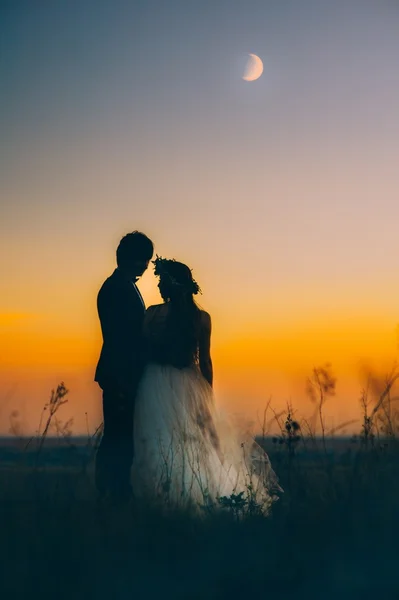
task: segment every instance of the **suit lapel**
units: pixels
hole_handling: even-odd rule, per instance
[[[144,313],[146,309],[144,301],[142,296],[138,288],[133,281],[126,280],[118,269],[115,269],[112,276],[118,279],[121,285],[126,288],[129,292],[133,302],[139,304],[142,309]]]
[[[136,284],[132,282],[133,287],[143,307],[144,312],[146,309],[143,297],[142,297],[141,293]]]

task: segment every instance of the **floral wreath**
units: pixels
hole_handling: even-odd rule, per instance
[[[192,281],[185,283],[181,283],[176,280],[169,272],[168,268],[168,264],[172,262],[178,262],[174,259],[165,259],[160,256],[156,255],[156,259],[151,262],[154,264],[154,274],[157,276],[163,276],[168,278],[171,285],[181,288],[185,291],[191,294],[195,295],[199,293],[202,294],[200,287],[196,281],[192,277]]]

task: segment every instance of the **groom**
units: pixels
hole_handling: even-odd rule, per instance
[[[139,380],[141,376],[144,364],[143,356],[144,352],[141,331],[145,308],[143,299],[135,283],[147,268],[154,250],[152,241],[141,232],[135,231],[126,235],[121,239],[116,253],[117,267],[112,274],[103,284],[98,294],[97,303],[98,313],[101,324],[103,344],[95,375],[95,380],[103,390],[103,413],[104,427],[102,439],[96,457],[95,480],[100,497],[104,497],[107,493],[116,501],[125,501],[131,496],[130,471],[133,459],[133,425],[134,403]]]

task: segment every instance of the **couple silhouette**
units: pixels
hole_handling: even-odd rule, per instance
[[[113,503],[126,503],[132,496],[163,506],[183,507],[196,511],[221,505],[220,499],[242,492],[258,506],[260,512],[267,514],[273,501],[277,499],[276,492],[282,491],[267,455],[249,433],[234,425],[216,403],[213,392],[213,370],[210,350],[211,340],[211,316],[196,304],[194,297],[201,291],[188,266],[173,259],[165,259],[158,256],[152,261],[162,302],[147,308],[136,283],[149,266],[154,254],[154,243],[143,233],[135,231],[122,237],[116,252],[117,267],[98,292],[97,307],[102,331],[103,343],[94,378],[103,391],[103,435],[96,455],[95,481],[100,498],[110,498]]]

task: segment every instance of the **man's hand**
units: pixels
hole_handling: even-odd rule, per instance
[[[118,400],[117,407],[119,412],[127,411],[131,404],[135,395],[136,391],[136,389],[132,390],[126,389],[120,389],[117,396]]]
[[[118,402],[117,407],[119,412],[122,412],[126,410],[127,408],[127,400],[128,396],[127,393],[120,391],[118,394]]]

